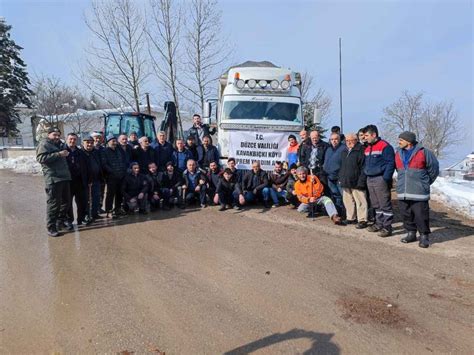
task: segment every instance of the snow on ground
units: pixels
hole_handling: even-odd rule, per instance
[[[19,173],[38,174],[42,173],[41,169],[41,165],[36,161],[35,156],[20,156],[15,158],[0,159],[0,169],[11,169],[15,172]]]
[[[441,202],[470,218],[474,220],[474,181],[463,180],[458,178],[438,177],[431,187],[431,197],[433,200]]]

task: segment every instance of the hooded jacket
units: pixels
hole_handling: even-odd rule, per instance
[[[59,155],[59,153],[61,150],[59,146],[55,144],[52,140],[46,138],[42,140],[37,147],[36,152],[36,160],[41,164],[44,177],[46,185],[47,185],[63,181],[70,181],[71,177],[66,158]]]
[[[396,189],[397,193],[397,198],[401,200],[426,201],[430,199],[430,186],[436,179],[439,174],[439,162],[431,151],[425,148],[419,143],[414,146],[406,165],[404,161],[406,150],[398,148],[395,157],[396,168],[398,173]]]
[[[295,191],[299,201],[302,203],[308,204],[312,196],[317,199],[321,197],[323,193],[324,188],[317,176],[313,176],[313,181],[311,181],[311,176],[308,175],[305,182],[303,182],[298,179],[295,184]]]

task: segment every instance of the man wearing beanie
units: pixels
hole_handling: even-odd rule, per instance
[[[55,127],[48,128],[46,139],[41,140],[36,150],[36,161],[41,164],[45,183],[45,189],[47,196],[47,227],[48,235],[52,237],[59,237],[58,229],[58,225],[61,225],[65,220],[70,197],[70,188],[69,184],[71,177],[66,159],[69,154],[68,150],[60,148],[60,139],[61,133],[59,129]]]
[[[418,230],[420,235],[419,246],[423,248],[429,247],[429,236],[430,232],[429,223],[429,212],[430,186],[435,180],[439,174],[439,165],[438,161],[432,152],[424,147],[416,141],[416,135],[412,132],[406,131],[399,134],[399,147],[395,155],[395,162],[398,175],[396,188],[400,211],[407,234],[401,241],[403,243],[411,243],[417,240],[416,234]]]

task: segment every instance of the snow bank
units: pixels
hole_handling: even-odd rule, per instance
[[[41,169],[41,165],[37,162],[34,156],[20,156],[16,158],[0,159],[0,169],[11,169],[15,172],[19,173],[38,174],[42,173]]]
[[[438,177],[431,187],[431,199],[441,202],[470,218],[474,220],[474,181],[469,181],[456,178],[442,177]]]

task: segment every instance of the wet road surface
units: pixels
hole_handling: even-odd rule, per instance
[[[474,346],[473,330],[474,284],[473,267],[474,225],[444,210],[434,214],[435,244],[427,250],[399,243],[401,229],[394,237],[382,239],[351,227],[334,227],[325,216],[313,222],[285,207],[271,210],[256,208],[244,212],[190,209],[161,212],[147,216],[133,216],[114,222],[108,221],[67,234],[60,238],[47,238],[44,227],[45,197],[42,178],[0,171],[0,353],[156,353],[160,351],[170,354],[232,354],[393,353],[471,353]]]

